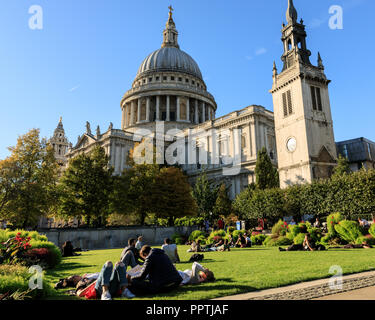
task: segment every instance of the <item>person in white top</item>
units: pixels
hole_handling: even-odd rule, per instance
[[[167,239],[164,239],[164,243],[161,248],[170,259],[172,263],[180,262],[180,259],[177,251],[177,247],[176,244],[171,244],[171,240],[169,238],[165,238]]]
[[[215,278],[213,272],[208,269],[204,267],[200,264],[196,262],[194,262],[192,266],[192,269],[188,269],[184,271],[178,271],[180,275],[183,279],[182,283],[179,285],[197,284],[205,282],[208,282],[215,281]]]
[[[139,251],[140,251],[144,244],[143,243],[143,236],[139,236],[136,243],[135,248]]]

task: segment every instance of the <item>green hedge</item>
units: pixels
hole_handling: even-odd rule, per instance
[[[12,231],[8,229],[4,229],[6,230],[0,230],[0,242],[5,242],[10,238],[16,237],[17,234],[20,233],[20,236],[24,238],[30,237],[31,239],[39,241],[48,241],[48,238],[44,235],[39,234],[37,231],[27,231],[19,229]]]
[[[293,186],[285,189],[274,189],[249,191],[245,189],[234,201],[233,206],[240,215],[251,219],[266,218],[275,221],[285,216],[301,216],[308,214],[324,217],[334,212],[340,212],[344,217],[349,218],[360,215],[367,215],[375,213],[375,170],[373,169],[367,171],[363,170],[349,174],[345,174],[324,180],[317,180],[310,184]]]
[[[41,241],[31,239],[30,243],[33,249],[36,248],[45,248],[49,250],[51,254],[51,261],[49,267],[50,268],[52,268],[59,264],[61,264],[60,263],[62,259],[62,255],[60,250],[56,245],[51,242]]]
[[[344,220],[339,222],[339,223],[335,225],[335,231],[339,234],[340,238],[350,243],[355,243],[357,239],[363,236],[363,234],[360,227],[358,223],[354,221],[353,221]]]

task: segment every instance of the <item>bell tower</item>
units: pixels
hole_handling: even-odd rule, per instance
[[[282,39],[284,50],[281,59],[283,63],[282,72],[278,74],[276,63],[273,68],[273,85],[270,91],[273,97],[276,141],[277,146],[280,186],[284,188],[290,185],[310,182],[315,179],[330,177],[337,158],[329,96],[328,85],[331,81],[325,76],[323,62],[318,52],[317,67],[310,62],[311,53],[307,48],[305,26],[302,19],[298,22],[298,14],[292,0],[288,0],[288,7],[286,15],[287,23],[282,25]]]

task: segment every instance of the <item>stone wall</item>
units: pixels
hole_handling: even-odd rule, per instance
[[[139,235],[143,235],[144,241],[145,244],[161,246],[163,243],[164,238],[171,238],[174,233],[179,233],[184,235],[188,235],[193,231],[197,229],[197,227],[125,227],[123,228],[89,229],[41,229],[37,231],[42,234],[46,235],[50,241],[60,247],[66,241],[71,241],[74,247],[79,247],[83,249],[103,249],[122,248],[126,246],[129,238],[135,238]]]

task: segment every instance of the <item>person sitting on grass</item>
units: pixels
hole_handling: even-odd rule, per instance
[[[279,251],[321,251],[326,250],[324,246],[322,245],[316,245],[312,238],[311,238],[310,234],[306,234],[304,239],[303,244],[294,244],[289,247],[285,249],[279,247]]]
[[[235,247],[238,248],[245,248],[246,246],[246,241],[245,237],[241,234],[239,234],[238,238],[235,244]]]
[[[192,242],[191,247],[187,252],[202,252],[201,244],[201,240],[198,239],[198,240]]]
[[[111,261],[107,261],[104,265],[100,273],[95,285],[96,297],[101,297],[101,300],[112,300],[112,297],[121,297],[132,298],[136,296],[128,289],[128,282],[126,274],[126,269],[124,263],[120,262],[116,263],[115,267],[113,267],[113,263]]]
[[[161,248],[167,255],[170,259],[172,263],[176,263],[181,261],[180,260],[177,250],[177,248],[176,244],[171,244],[171,240],[169,238],[165,238],[167,239],[164,239],[164,244]]]
[[[138,251],[140,251],[144,244],[143,243],[143,236],[138,236],[138,237],[135,247]]]
[[[133,268],[138,264],[142,265],[142,262],[138,260],[140,259],[139,252],[135,247],[136,240],[134,238],[130,238],[129,240],[128,238],[128,246],[124,248],[124,249],[121,254],[120,261],[124,263],[127,271],[127,267],[129,266]]]
[[[184,271],[178,271],[183,280],[180,285],[198,284],[206,282],[211,282],[215,281],[214,275],[213,272],[203,266],[197,262],[193,262],[192,269],[188,269]]]
[[[227,250],[227,251],[231,251],[230,250],[229,240],[227,239],[225,239],[223,245],[219,246],[217,249],[217,251],[219,251],[223,252]]]
[[[245,247],[251,247],[252,245],[250,237],[245,233],[244,232],[245,243]]]
[[[128,288],[131,292],[137,295],[157,294],[163,292],[168,292],[178,287],[182,281],[182,279],[169,258],[163,250],[154,248],[153,250],[149,245],[144,245],[140,251],[140,255],[145,261],[141,271],[138,275],[132,277],[127,274],[127,278],[130,284]]]

